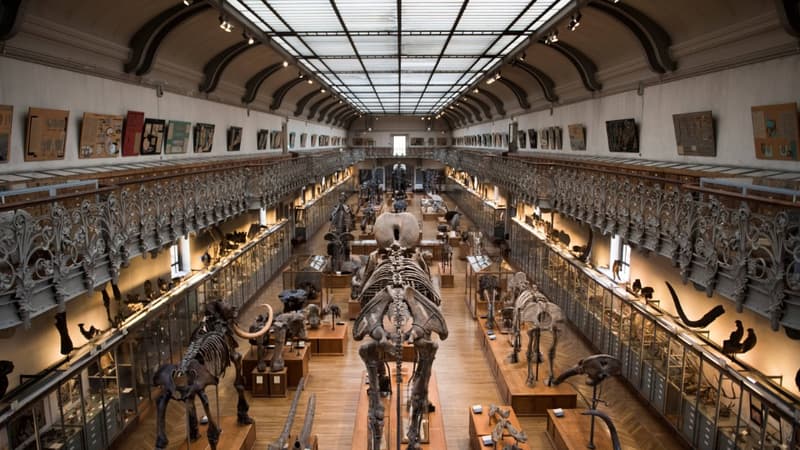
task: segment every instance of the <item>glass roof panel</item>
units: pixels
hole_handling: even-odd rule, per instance
[[[543,26],[562,9],[571,5],[571,0],[388,0],[229,0],[230,5],[255,27],[267,33],[276,43],[300,62],[301,70],[315,73],[319,80],[330,85],[332,90],[363,112],[389,113],[402,112],[424,115],[439,110],[501,62],[497,55],[504,56],[513,53],[529,37],[529,33]],[[402,29],[398,30],[398,14],[402,14]]]

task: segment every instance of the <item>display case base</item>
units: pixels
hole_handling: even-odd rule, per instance
[[[309,362],[311,354],[309,347],[311,345],[307,342],[304,348],[297,349],[287,346],[283,346],[283,356],[288,375],[288,387],[292,388],[296,387],[301,377],[309,375]],[[251,374],[257,365],[256,353],[255,349],[251,349],[243,358],[242,365],[244,374]],[[252,377],[245,376],[245,389],[252,390]],[[272,357],[273,348],[266,352],[265,358],[268,365]]]
[[[526,384],[527,372],[527,363],[525,359],[525,347],[527,343],[527,334],[523,333],[522,350],[519,355],[519,362],[514,364],[509,362],[508,357],[511,353],[512,349],[508,342],[510,335],[501,335],[498,330],[495,340],[489,340],[487,333],[485,320],[479,319],[479,325],[476,329],[486,358],[492,373],[496,380],[501,399],[512,407],[518,416],[545,416],[548,409],[560,408],[567,409],[576,407],[577,401],[577,393],[571,385],[564,383],[557,386],[545,386],[544,379],[547,375],[546,363],[540,364],[540,378],[532,388]],[[562,367],[557,360],[555,372],[559,373],[568,367]]]
[[[470,450],[481,450],[484,448],[481,437],[487,435],[491,435],[496,422],[490,423],[488,413],[489,405],[482,405],[482,413],[477,414],[469,407],[469,432]],[[511,425],[517,429],[522,431],[519,421],[513,409],[507,405],[501,405],[500,408],[504,410],[510,410],[510,414],[508,419]],[[504,434],[502,443],[498,443],[498,448],[501,448],[505,445],[512,445],[516,441],[506,432]],[[517,446],[520,450],[530,450],[530,445],[526,443],[518,443]]]
[[[431,404],[435,406],[436,411],[428,414],[428,442],[421,444],[421,450],[438,450],[447,449],[443,419],[443,408],[440,401],[435,370],[432,372],[429,384],[428,398]],[[366,372],[363,373],[356,413],[356,419],[351,446],[351,450],[367,450],[369,433],[368,422],[369,400],[367,394]],[[391,407],[386,408],[385,428],[388,428],[388,435],[391,439],[384,439],[386,450],[401,450],[406,448],[406,443],[399,449],[395,448],[396,424],[397,424],[395,402],[398,394],[394,392],[391,398]],[[408,384],[408,380],[411,373],[411,365],[403,365],[403,390]],[[394,380],[393,367],[391,377],[393,391],[397,388]],[[401,398],[405,398],[405,392],[400,392]]]
[[[269,387],[268,383],[270,374],[268,370],[261,372],[255,367],[250,374],[250,383],[252,395],[254,397],[269,397]]]
[[[352,274],[325,274],[324,282],[325,288],[332,288],[336,289],[343,288],[351,288],[351,282]]]
[[[220,436],[220,439],[217,445],[217,449],[234,450],[251,450],[254,445],[256,437],[255,424],[243,425],[238,424],[236,416],[223,416],[218,423],[223,431]],[[201,427],[202,437],[189,445],[189,450],[210,450],[206,435],[207,426]]]
[[[274,398],[278,398],[287,397],[288,393],[288,370],[285,368],[277,372],[270,372],[266,374],[264,381],[267,386],[267,396]]]
[[[359,300],[348,300],[348,320],[355,320],[359,315],[361,310],[361,306]]]
[[[559,450],[583,450],[587,448],[590,430],[590,425],[591,417],[582,415],[583,410],[575,409],[564,409],[564,417],[556,417],[552,409],[547,411],[547,432],[546,434],[554,449]],[[597,418],[595,422],[595,427],[594,440],[595,450],[612,450],[611,438],[607,428],[601,419]]]
[[[341,325],[336,325],[335,329],[332,329],[331,325],[323,323],[317,330],[307,330],[307,338],[311,348],[312,355],[344,355],[345,351],[348,333],[348,329],[347,324]]]

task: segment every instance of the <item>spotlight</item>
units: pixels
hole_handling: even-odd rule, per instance
[[[495,80],[499,80],[501,77],[501,73],[498,71],[495,75],[495,77],[494,75]]]
[[[313,80],[312,79],[308,79],[307,82],[309,85],[313,84]]]
[[[567,29],[571,31],[575,31],[580,25],[580,22],[582,17],[579,11],[572,15],[567,27]]]
[[[284,68],[288,67],[289,64],[288,61],[284,61],[283,64],[283,66]]]
[[[251,36],[250,36],[245,32],[243,32],[243,38],[247,41],[248,45],[253,45],[255,42],[254,38]]]
[[[558,42],[559,41],[558,36],[558,30],[554,30],[549,33],[545,39],[545,44],[553,44]]]
[[[526,57],[526,53],[524,52],[519,56],[519,60],[524,61],[525,61]]]
[[[298,78],[302,79],[303,77],[304,79],[304,74],[300,72],[298,72]]]
[[[193,2],[193,0],[183,0],[183,4],[186,6],[190,6]]]
[[[477,94],[479,93],[479,89],[476,87],[473,91],[473,93]]]
[[[226,32],[231,32],[234,27],[233,26],[224,16],[219,16],[220,25],[219,25],[222,30]]]
[[[325,93],[326,91],[326,89],[325,88],[321,88],[320,91],[321,93]]]

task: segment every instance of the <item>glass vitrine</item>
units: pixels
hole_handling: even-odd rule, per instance
[[[138,341],[133,339],[129,339],[116,347],[116,354],[117,372],[119,391],[119,406],[122,422],[122,430],[135,418],[138,413],[139,407],[144,400],[144,396],[139,394],[139,389],[148,389],[144,386],[145,380],[137,380],[136,355],[138,348]]]
[[[108,351],[103,353],[88,365],[88,393],[86,410],[87,424],[87,437],[90,443],[87,447],[91,450],[105,448],[113,441],[122,428],[122,413],[120,409],[120,398],[115,355],[113,351]]]

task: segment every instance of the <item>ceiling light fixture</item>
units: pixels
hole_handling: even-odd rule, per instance
[[[472,91],[476,94],[478,94],[480,92],[478,88],[477,87]]]
[[[230,32],[232,31],[233,27],[232,23],[229,22],[223,15],[219,16],[220,25],[219,26],[223,31],[231,33]]]
[[[304,79],[304,75],[303,73],[298,71],[298,78],[302,79],[303,77]]]
[[[325,88],[321,88],[320,91],[321,93],[325,93],[326,91],[326,89]]]
[[[524,61],[525,61],[526,57],[526,53],[524,52],[523,51],[519,57],[519,60]]]
[[[243,32],[242,34],[243,38],[247,41],[248,45],[252,45],[256,42],[255,41],[253,37],[248,35],[247,32]]]
[[[576,13],[572,14],[572,15],[568,24],[567,28],[571,31],[575,31],[580,25],[582,16],[580,12],[578,10]]]
[[[309,85],[313,84],[313,80],[312,79],[308,79],[307,82]]]
[[[193,2],[193,0],[183,0],[183,4],[186,6],[190,6]]]
[[[284,68],[288,67],[289,64],[288,61],[283,61],[283,66]]]
[[[546,38],[545,39],[545,44],[549,44],[548,45],[556,43],[559,41],[558,36],[558,32],[557,30],[553,30],[549,33],[548,33]]]

